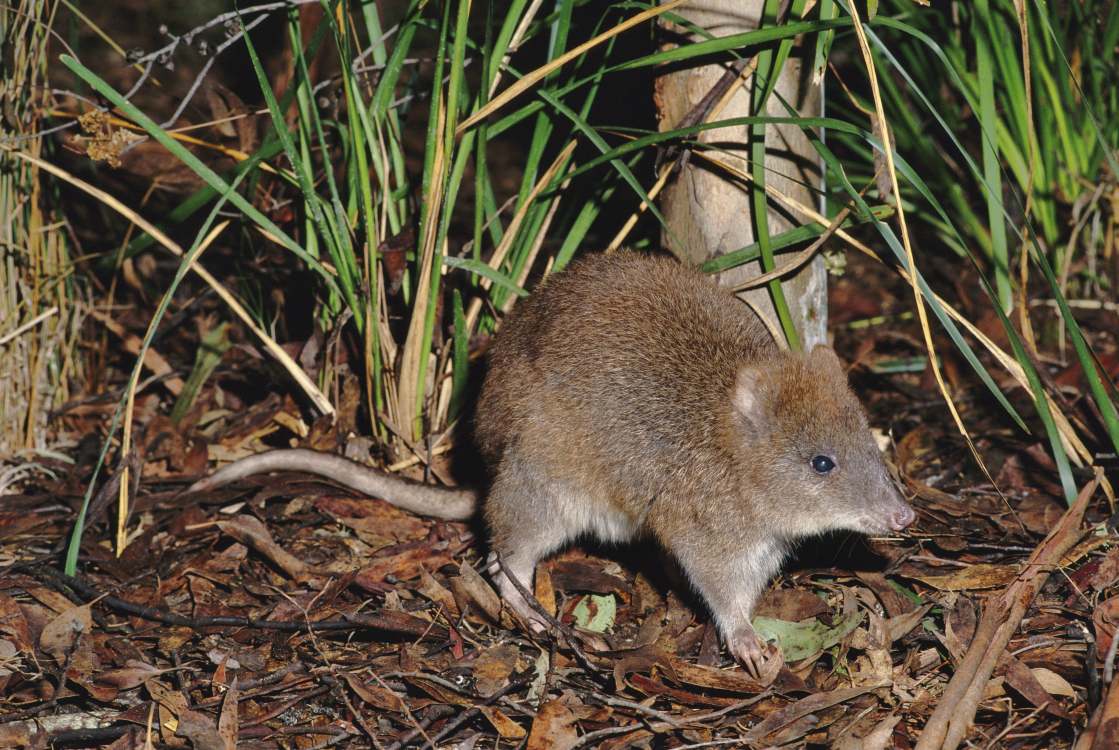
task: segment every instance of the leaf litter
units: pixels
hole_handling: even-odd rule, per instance
[[[748,747],[926,748],[951,746],[953,732],[982,747],[1113,748],[1119,689],[1111,689],[1119,621],[1119,552],[1104,492],[1090,492],[1072,523],[1037,439],[1007,429],[976,404],[966,418],[991,425],[977,442],[992,458],[1002,496],[970,467],[966,448],[918,373],[875,375],[872,361],[908,354],[907,337],[840,329],[838,349],[859,362],[850,373],[876,424],[890,426],[899,478],[920,514],[912,533],[882,540],[840,536],[807,542],[762,599],[755,617],[757,630],[780,645],[784,660],[760,681],[736,666],[722,648],[703,606],[671,564],[649,547],[567,549],[540,567],[534,593],[566,631],[532,635],[516,625],[484,573],[487,553],[481,526],[418,518],[377,499],[360,498],[304,476],[255,477],[200,498],[177,495],[213,459],[245,455],[284,435],[323,450],[369,451],[317,426],[299,435],[299,409],[287,398],[240,404],[221,384],[230,372],[207,384],[178,427],[162,420],[158,404],[138,400],[137,413],[150,422],[130,544],[119,559],[97,537],[108,516],[93,517],[83,550],[82,579],[70,580],[54,572],[53,551],[68,533],[89,467],[85,457],[0,507],[0,747],[260,747]],[[108,413],[94,409],[71,417],[71,427],[95,433]],[[254,359],[226,360],[241,379],[257,378]]]

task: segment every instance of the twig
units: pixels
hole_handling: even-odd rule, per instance
[[[95,588],[78,578],[68,576],[44,564],[36,572],[72,589],[80,598],[89,601],[97,600],[99,604],[125,614],[172,625],[187,627],[197,630],[210,627],[240,627],[287,632],[343,632],[366,628],[388,632],[416,636],[428,630],[435,631],[436,637],[445,638],[447,634],[443,628],[430,628],[430,623],[403,613],[386,612],[379,614],[349,615],[341,619],[314,622],[280,621],[257,618],[231,616],[187,617],[155,608],[140,605],[112,596],[103,596]]]
[[[252,29],[267,19],[267,15],[262,15],[241,26],[236,33],[231,35],[215,48],[214,52],[208,56],[206,62],[196,76],[186,95],[182,99],[178,106],[169,118],[159,125],[165,129],[170,128],[181,116],[194,97],[219,55],[232,45],[238,42]]]
[[[602,668],[592,663],[579,647],[577,634],[546,611],[534,595],[512,572],[506,565],[501,555],[495,553],[495,558],[502,572],[513,585],[526,603],[536,611],[544,620],[561,634],[582,665],[593,672],[601,672]]]
[[[523,678],[518,680],[514,680],[474,706],[462,712],[455,718],[449,722],[436,734],[430,738],[430,744],[433,748],[439,741],[448,736],[461,726],[481,713],[481,707],[489,706],[495,703],[508,694],[522,689],[531,683],[531,679]],[[389,746],[386,750],[398,750],[418,736],[420,729],[415,729]],[[430,680],[430,675],[424,677]]]
[[[658,722],[641,722],[621,727],[610,727],[583,734],[568,750],[573,750],[601,739],[635,731],[647,726],[653,733],[661,733],[688,725],[700,724],[756,703],[772,695],[772,690],[768,689],[760,694],[715,711],[682,717],[676,719],[660,712],[631,702],[596,694],[595,697],[611,704],[634,708],[640,708],[640,712],[658,716],[662,719]],[[742,737],[734,740],[718,741],[714,744],[748,744]]]
[[[597,693],[592,693],[593,698],[607,705],[628,708],[636,712],[653,718],[674,728],[678,728],[686,722],[677,719],[668,714],[636,702]]]
[[[794,258],[771,271],[751,278],[733,289],[736,293],[759,287],[793,272],[813,258],[818,250],[833,236],[850,214],[852,210],[852,204],[847,204],[840,210],[827,226],[822,234],[806,248],[798,253]],[[867,192],[872,182],[868,182],[859,193],[860,199]]]
[[[1088,503],[1100,483],[1099,474],[1082,491],[1056,527],[1036,548],[1019,577],[1009,585],[1002,595],[992,600],[985,609],[971,645],[941,697],[937,707],[921,734],[915,750],[954,750],[962,741],[974,718],[988,681],[997,663],[1031,603],[1048,578],[1051,570],[1081,537],[1080,524]]]

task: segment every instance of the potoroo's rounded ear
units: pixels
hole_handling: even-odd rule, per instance
[[[764,400],[765,385],[763,380],[764,376],[762,368],[757,366],[746,365],[739,370],[733,392],[733,403],[735,410],[745,418],[750,425],[757,429],[761,429],[768,421]]]

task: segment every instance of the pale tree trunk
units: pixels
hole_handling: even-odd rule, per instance
[[[756,241],[748,187],[694,156],[661,194],[661,207],[669,226],[663,234],[664,243],[691,261],[699,263]],[[799,125],[767,125],[766,130],[766,179],[769,186],[809,207],[818,208],[819,196],[804,185],[821,186],[822,172],[818,156]],[[826,341],[826,273],[823,258],[819,256],[783,282],[784,293],[803,346],[807,349]],[[675,129],[722,77],[726,65],[711,65],[674,71],[657,78],[656,99],[660,129]],[[777,93],[802,116],[820,116],[821,90],[810,81],[811,45],[799,43],[782,69],[774,92],[767,101],[767,115],[789,116]],[[674,12],[718,37],[758,29],[764,0],[696,0],[678,7]],[[732,152],[718,151],[716,157],[749,174],[748,127],[735,127],[704,132],[699,140],[730,146]],[[734,96],[714,120],[751,115],[751,79],[745,85],[736,85]],[[772,330],[780,330],[768,290],[764,286],[742,294],[768,321]],[[736,286],[761,273],[760,260],[722,273],[720,283]],[[771,208],[767,214],[771,236],[794,227],[785,216]],[[669,37],[682,31],[679,27],[671,27]]]

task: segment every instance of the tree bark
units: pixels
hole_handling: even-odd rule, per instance
[[[752,243],[756,240],[751,210],[749,186],[735,180],[695,156],[662,193],[662,210],[668,223],[662,241],[696,264]],[[822,171],[819,158],[800,126],[792,124],[766,126],[766,182],[774,189],[809,207],[818,208],[818,195],[807,186],[822,186]],[[783,287],[793,320],[805,349],[826,341],[826,273],[823,257],[818,255],[795,275],[784,278]],[[725,63],[672,71],[657,78],[655,97],[661,131],[673,129],[715,85],[726,69]],[[810,81],[811,46],[801,42],[795,49],[778,76],[776,90],[767,101],[767,115],[788,116],[777,93],[803,116],[820,116],[821,86]],[[676,13],[717,37],[753,30],[759,26],[764,0],[696,0],[676,8]],[[748,159],[749,135],[747,126],[706,131],[698,138],[704,142],[718,142],[731,150],[718,152],[718,158],[749,174]],[[751,79],[745,85],[737,84],[732,98],[716,119],[749,116],[752,112]],[[772,330],[780,330],[768,288],[762,287],[741,293],[766,319]],[[720,284],[736,286],[762,273],[759,260],[720,274]],[[771,200],[768,215],[771,236],[799,225],[774,208]],[[663,29],[668,39],[678,40],[684,29],[669,24]]]

